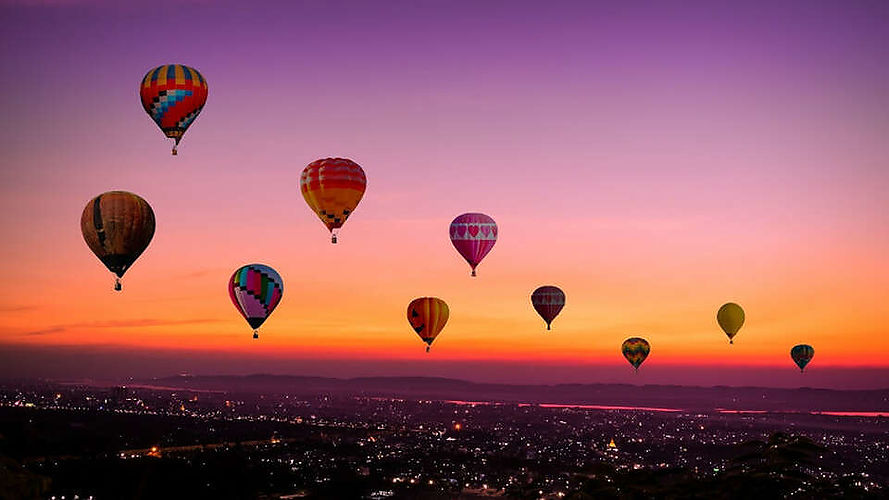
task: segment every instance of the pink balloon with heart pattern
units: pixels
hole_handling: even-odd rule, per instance
[[[465,213],[455,218],[450,225],[450,239],[455,248],[471,267],[472,271],[471,275],[476,277],[476,268],[485,256],[490,252],[497,240],[498,229],[494,220],[485,214],[477,213]]]

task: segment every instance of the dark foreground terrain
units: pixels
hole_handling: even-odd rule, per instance
[[[710,498],[886,498],[889,493],[889,419],[883,417],[715,410],[662,411],[631,409],[598,409],[530,403],[475,403],[373,396],[337,395],[297,396],[276,391],[271,393],[119,387],[103,388],[43,383],[0,387],[0,499],[61,498],[98,499],[215,498]]]

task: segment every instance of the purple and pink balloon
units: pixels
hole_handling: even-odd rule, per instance
[[[494,220],[485,214],[477,213],[465,213],[455,218],[450,225],[450,240],[459,253],[470,264],[472,271],[471,276],[476,276],[476,268],[485,256],[490,252],[497,240],[498,229]]]

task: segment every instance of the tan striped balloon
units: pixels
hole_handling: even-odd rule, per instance
[[[123,191],[112,191],[101,194],[90,201],[84,209],[81,220],[81,228],[84,239],[91,250],[116,277],[115,290],[120,290],[120,279],[147,247],[155,233],[155,218],[152,208],[144,199],[135,194]]]

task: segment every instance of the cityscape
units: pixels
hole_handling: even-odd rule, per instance
[[[784,412],[715,409],[711,411],[562,404],[415,399],[335,394],[306,395],[234,392],[143,385],[100,387],[71,383],[5,383],[0,392],[0,452],[4,457],[7,498],[335,498],[629,498],[709,496],[741,499],[760,494],[798,498],[884,498],[889,492],[889,412]]]

